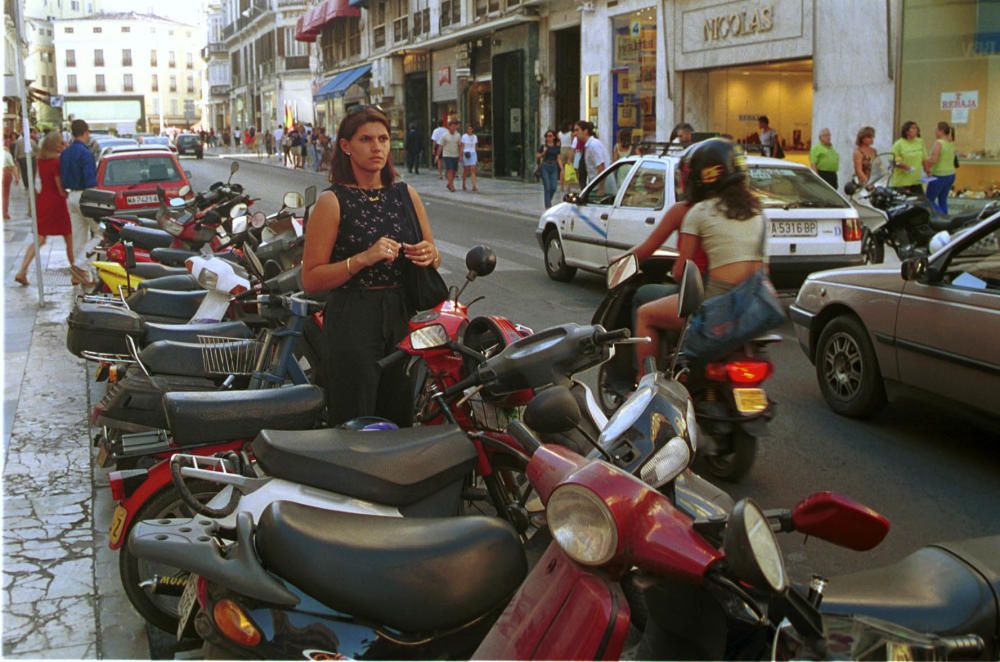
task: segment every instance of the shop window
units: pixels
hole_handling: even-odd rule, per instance
[[[157,63],[157,52],[155,49],[151,51],[150,62],[150,66],[154,67],[158,66]]]
[[[177,92],[177,80],[175,75],[171,75],[169,79],[169,92]]]
[[[488,0],[475,0],[475,16],[477,20],[485,17],[488,13]]]
[[[193,69],[193,54],[191,53],[187,53],[186,56],[186,68],[189,69]],[[270,40],[268,40],[268,43],[270,43]]]
[[[967,197],[1000,196],[1000,124],[996,121],[1000,99],[1000,4],[983,0],[955,0],[946,4],[928,0],[905,0],[903,6],[902,61],[897,121],[893,136],[877,136],[876,146],[880,152],[888,150],[904,121],[916,121],[928,150],[932,150],[936,139],[935,130],[939,121],[947,122],[955,131],[955,148],[959,163],[953,191]]]
[[[158,92],[159,90],[158,76],[154,74],[151,78],[151,91]]]
[[[614,54],[614,67],[612,73],[612,116],[613,134],[605,143],[630,143],[653,139],[656,131],[656,50],[657,36],[655,7],[613,18]]]
[[[377,48],[385,47],[386,2],[380,0],[372,5],[371,15],[373,28],[373,46]]]
[[[168,56],[168,66],[172,68],[176,68],[176,56],[175,51],[169,51]]]
[[[394,42],[399,42],[406,41],[409,37],[409,24],[407,16],[402,16],[393,20],[393,38]]]

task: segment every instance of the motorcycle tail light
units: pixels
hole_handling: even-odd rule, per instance
[[[859,219],[844,219],[842,222],[842,232],[845,241],[862,241],[862,225]]]
[[[726,364],[720,363],[708,363],[705,368],[705,377],[710,380],[723,382],[728,379],[728,373]]]
[[[231,640],[242,646],[255,646],[259,644],[262,638],[259,630],[245,613],[239,605],[228,599],[222,599],[215,603],[212,611],[215,624],[221,633]]]
[[[772,373],[772,365],[766,361],[740,361],[725,364],[727,374],[730,381],[739,384],[756,384],[766,379]]]
[[[248,288],[238,284],[232,288],[229,292],[229,294],[235,296],[243,293],[244,292],[248,291]]]

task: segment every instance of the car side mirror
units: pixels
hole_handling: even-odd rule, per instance
[[[583,204],[578,194],[571,192],[564,194],[563,201],[572,204]]]
[[[680,287],[678,313],[679,317],[684,318],[688,317],[699,309],[704,299],[704,287],[700,271],[692,260],[686,260]]]
[[[920,280],[927,272],[928,262],[926,256],[910,257],[903,261],[900,268],[901,276],[904,281]]]
[[[575,428],[580,423],[581,417],[579,406],[567,387],[563,386],[552,386],[539,392],[529,403],[525,409],[523,415],[524,423],[533,430],[540,433],[556,434],[566,432]]]

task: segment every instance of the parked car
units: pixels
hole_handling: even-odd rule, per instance
[[[98,162],[97,179],[97,188],[116,192],[116,211],[148,217],[154,217],[160,203],[156,191],[157,187],[163,188],[168,198],[177,196],[182,186],[190,186],[189,175],[182,168],[175,154],[158,147],[144,150],[110,151]]]
[[[190,154],[194,154],[198,159],[202,159],[204,155],[203,150],[203,146],[199,136],[194,134],[181,134],[175,139],[175,144],[178,155]]]
[[[543,212],[536,230],[547,273],[553,280],[570,281],[578,269],[600,272],[619,255],[644,240],[668,208],[677,201],[676,179],[680,158],[675,152],[658,155],[633,156],[616,162],[589,183],[580,194],[568,194],[563,202]],[[771,226],[769,249],[772,274],[786,275],[798,285],[807,274],[822,269],[862,264],[861,247],[862,228],[856,210],[847,199],[803,165],[785,160],[748,156],[750,186],[760,197]],[[662,249],[676,254],[676,232]]]
[[[111,147],[125,147],[129,146],[133,147],[138,146],[138,141],[128,138],[120,138],[116,136],[108,134],[97,134],[91,133],[91,140],[90,147],[95,159],[99,159],[106,150]]]
[[[176,153],[177,148],[171,144],[168,136],[140,136],[140,142],[143,147],[152,147],[154,146],[165,147]]]
[[[875,414],[886,402],[886,386],[906,386],[1000,419],[1000,243],[1000,212],[958,234],[930,256],[913,257],[896,266],[881,265],[826,271],[809,276],[789,310],[800,345],[816,368],[819,387],[829,406],[837,413],[857,418]]]

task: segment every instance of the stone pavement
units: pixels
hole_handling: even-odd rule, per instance
[[[106,533],[113,507],[105,471],[93,466],[93,448],[88,439],[85,364],[66,350],[66,318],[75,298],[62,239],[54,236],[41,250],[45,288],[45,306],[38,305],[34,266],[29,271],[30,288],[19,287],[12,278],[32,237],[24,189],[12,186],[11,221],[4,222],[4,376],[5,380],[3,482],[3,624],[2,653],[5,658],[120,659],[149,658],[143,621],[130,607],[119,584],[117,557],[107,548]]]
[[[455,179],[455,192],[447,191],[446,180],[438,178],[436,170],[422,169],[419,175],[407,173],[404,166],[395,163],[402,179],[414,186],[421,196],[457,202],[469,206],[508,211],[512,216],[537,222],[543,210],[543,190],[540,182],[525,182],[519,179],[497,178],[482,175],[478,180],[478,191],[462,191],[460,170]],[[217,156],[225,158],[237,158],[242,162],[260,164],[295,172],[314,177],[321,183],[326,181],[326,172],[317,173],[310,168],[297,170],[281,164],[281,158],[276,155],[269,157],[223,148],[214,148],[206,152],[206,157]],[[562,194],[557,192],[553,203],[560,202]],[[466,184],[471,188],[471,177]]]

